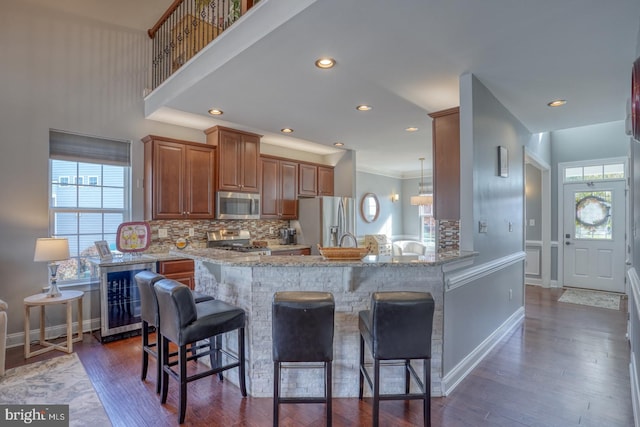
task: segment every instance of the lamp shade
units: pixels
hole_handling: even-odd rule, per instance
[[[37,238],[34,259],[35,262],[44,262],[65,260],[70,257],[68,239],[64,238]]]
[[[416,206],[422,206],[431,205],[433,202],[433,196],[430,194],[421,194],[416,196],[412,196],[410,199],[410,204]]]

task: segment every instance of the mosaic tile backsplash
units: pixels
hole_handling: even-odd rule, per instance
[[[459,250],[460,232],[460,220],[438,220],[438,234],[437,245],[439,253]]]
[[[163,253],[167,252],[174,247],[175,243],[178,238],[186,238],[192,247],[206,247],[207,241],[206,233],[210,231],[229,228],[249,230],[252,240],[273,240],[279,238],[279,229],[289,227],[289,221],[281,220],[157,220],[149,222],[151,230],[151,245],[147,252],[152,253]],[[167,238],[159,238],[159,229],[167,229]],[[189,229],[194,228],[194,236],[189,238]]]

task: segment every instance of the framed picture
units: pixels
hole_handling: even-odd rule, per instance
[[[150,225],[146,222],[126,222],[121,224],[120,224],[117,230],[116,245],[117,250],[124,253],[129,252],[140,252],[145,251],[150,246],[151,238]]]
[[[500,146],[498,148],[498,175],[501,177],[508,177],[508,151],[506,147]]]
[[[113,256],[111,252],[107,241],[103,240],[101,241],[95,241],[95,245],[99,254],[101,260],[104,259],[109,259]]]

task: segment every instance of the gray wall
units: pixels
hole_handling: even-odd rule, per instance
[[[57,129],[109,138],[133,141],[133,219],[142,219],[142,187],[134,184],[142,179],[142,144],[140,138],[151,133],[201,142],[205,141],[203,132],[162,124],[144,119],[142,93],[148,81],[150,60],[150,40],[146,34],[49,11],[45,6],[31,7],[21,2],[12,2],[4,6],[0,18],[0,38],[5,41],[2,45],[3,61],[0,86],[0,142],[2,149],[0,160],[0,180],[5,183],[0,190],[0,235],[6,244],[0,245],[0,297],[9,303],[8,334],[23,332],[22,302],[24,297],[40,292],[47,281],[47,269],[45,263],[33,263],[35,238],[48,236],[48,147],[49,129]],[[47,325],[62,323],[62,307],[53,307],[47,311]],[[85,308],[85,319],[91,314],[97,318],[97,305]],[[35,315],[31,324],[37,325]]]
[[[474,250],[478,252],[474,265],[478,267],[485,263],[522,251],[524,246],[523,218],[524,214],[524,145],[531,135],[524,127],[489,91],[477,78],[465,73],[460,80],[461,106],[461,222],[473,225],[461,231],[472,235],[464,237],[468,245],[471,240]],[[444,374],[448,373],[487,338],[512,315],[524,305],[524,262],[522,261],[460,287],[445,294],[444,339]],[[509,155],[509,177],[503,178],[498,176],[498,146],[508,147]],[[478,234],[477,223],[481,218],[487,220],[489,228],[487,234]],[[508,221],[513,223],[513,231],[509,231]]]
[[[358,236],[363,237],[367,234],[386,234],[390,239],[394,236],[402,233],[403,228],[403,217],[402,215],[404,195],[402,191],[402,179],[395,178],[363,172],[356,172],[356,204],[357,208],[356,229]],[[366,223],[362,218],[360,211],[360,205],[362,198],[367,193],[375,193],[380,203],[380,214],[377,220],[371,223]],[[398,202],[391,202],[391,194],[399,194],[400,198]]]

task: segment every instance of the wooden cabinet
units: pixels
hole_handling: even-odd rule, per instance
[[[177,260],[158,261],[157,265],[157,272],[169,279],[172,279],[186,285],[193,290],[195,286],[195,274],[194,261],[191,259],[181,259]]]
[[[217,126],[205,130],[207,137],[207,144],[217,147],[216,165],[217,173],[217,190],[258,193],[260,189],[259,174],[259,151],[260,135]]]
[[[298,215],[297,187],[298,173],[298,164],[295,162],[266,157],[261,157],[261,218],[293,219],[297,219]]]
[[[334,193],[334,172],[332,167],[303,163],[299,163],[298,192],[299,196],[306,197],[313,197],[323,195],[332,196]]]
[[[271,255],[282,256],[292,255],[293,256],[300,256],[311,255],[311,249],[309,248],[306,248],[302,249],[293,249],[281,250],[271,251]]]
[[[299,185],[298,192],[299,196],[306,196],[313,197],[317,195],[318,189],[318,179],[317,181],[318,168],[316,165],[301,163],[299,165],[299,179],[298,177]]]
[[[321,196],[321,195],[332,196],[334,195],[334,171],[332,167],[318,166],[318,195]]]
[[[215,215],[215,190],[214,186],[215,172],[215,148],[204,144],[178,140],[158,136],[150,135],[142,139],[144,145],[144,167],[145,219],[149,220],[170,219],[213,219]]]
[[[434,194],[433,217],[438,220],[460,220],[460,142],[459,107],[449,109],[429,114],[433,120],[432,125],[433,145],[432,149],[433,163],[433,190]]]

